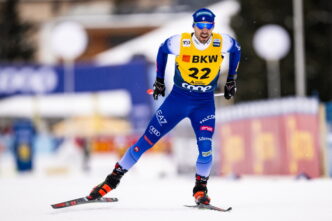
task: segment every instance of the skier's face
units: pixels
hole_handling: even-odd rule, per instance
[[[199,23],[194,23],[194,33],[197,39],[202,43],[206,43],[210,37],[211,37],[214,26],[214,24],[213,23],[197,22]]]

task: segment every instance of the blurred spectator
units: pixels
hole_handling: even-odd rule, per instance
[[[14,137],[13,148],[15,156],[16,163],[16,167],[18,172],[32,171],[33,167],[33,157],[34,141],[36,134],[35,126],[33,124],[31,120],[27,119],[20,119],[14,122]]]

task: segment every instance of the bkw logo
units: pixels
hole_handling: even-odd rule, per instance
[[[204,55],[199,56],[195,55],[192,58],[192,63],[210,63],[217,62],[218,60],[218,55],[211,55],[207,56],[209,55],[203,56]]]

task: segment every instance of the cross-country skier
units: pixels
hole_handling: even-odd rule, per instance
[[[160,46],[157,57],[157,72],[153,95],[154,99],[157,100],[159,95],[165,96],[165,90],[164,77],[168,54],[172,54],[176,56],[176,63],[174,79],[174,85],[170,93],[155,114],[149,123],[145,132],[139,140],[133,146],[129,147],[126,153],[116,164],[113,172],[106,177],[105,181],[100,184],[93,189],[87,198],[90,200],[98,199],[117,187],[122,177],[139,159],[144,152],[153,147],[156,142],[167,133],[183,119],[187,117],[189,118],[196,136],[199,153],[196,163],[196,176],[195,185],[193,189],[193,195],[197,204],[210,204],[210,199],[207,194],[207,182],[209,177],[212,164],[212,138],[215,128],[215,114],[214,91],[217,85],[224,53],[229,53],[229,68],[227,80],[224,86],[224,98],[229,99],[236,94],[236,84],[237,70],[240,58],[240,47],[237,41],[233,38],[226,34],[213,33],[215,15],[210,9],[202,8],[193,13],[193,25],[194,33],[184,33],[170,37]]]

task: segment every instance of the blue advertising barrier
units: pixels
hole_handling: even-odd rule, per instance
[[[16,121],[13,128],[14,130],[14,140],[13,145],[14,153],[16,164],[17,171],[21,172],[30,171],[33,169],[33,152],[34,146],[33,148],[36,131],[31,121],[26,119],[22,119]]]
[[[74,77],[75,81],[73,87],[75,93],[84,92],[91,92],[106,91],[120,89],[124,89],[128,91],[131,96],[133,108],[132,120],[135,128],[141,128],[142,122],[146,123],[151,114],[152,105],[150,96],[146,95],[146,90],[152,85],[148,85],[148,74],[149,64],[143,59],[141,60],[134,60],[127,64],[112,66],[99,66],[84,64],[76,64],[73,69]],[[64,66],[46,66],[31,65],[27,66],[0,66],[0,98],[6,97],[19,94],[41,94],[64,93],[67,73]]]
[[[143,60],[137,60],[124,65],[108,66],[82,65],[75,65],[73,70],[75,82],[74,83],[74,92],[92,92],[119,89],[127,89],[131,95],[133,103],[149,103],[149,98],[147,97],[145,92],[148,88],[148,80],[147,76],[148,72],[148,63]],[[38,94],[61,93],[65,92],[64,88],[66,72],[64,66],[43,66],[32,65],[28,66],[0,66],[0,96],[4,97],[19,94]]]

